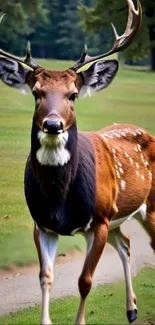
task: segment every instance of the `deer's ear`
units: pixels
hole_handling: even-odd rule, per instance
[[[79,95],[80,96],[90,95],[94,92],[100,91],[102,89],[108,86],[116,75],[118,68],[118,62],[115,60],[111,60],[103,61],[103,60],[95,63],[87,70],[83,72],[79,73],[82,75],[83,81],[83,85],[81,88]]]
[[[29,70],[26,69],[19,63],[10,59],[0,58],[0,79],[7,85],[18,89],[23,92],[24,92],[28,89],[26,83],[26,77]]]

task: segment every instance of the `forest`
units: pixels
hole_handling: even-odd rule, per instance
[[[6,13],[1,24],[0,33],[0,47],[5,50],[20,56],[24,56],[26,47],[27,41],[31,41],[32,53],[34,57],[41,58],[50,58],[68,60],[74,60],[78,59],[85,43],[87,44],[89,50],[89,54],[94,55],[104,52],[111,47],[113,40],[113,36],[110,24],[111,20],[117,26],[118,32],[122,33],[125,27],[127,16],[127,2],[123,0],[118,1],[106,0],[38,0],[27,1],[23,0],[0,0],[0,10],[1,14]],[[142,59],[149,58],[151,69],[155,71],[155,0],[141,0],[143,11],[143,21],[141,30],[133,44],[125,53],[125,59],[129,62],[136,62]]]

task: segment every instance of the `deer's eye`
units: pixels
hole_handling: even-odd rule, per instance
[[[69,100],[74,102],[75,100],[78,96],[78,94],[77,93],[73,93],[69,98]]]

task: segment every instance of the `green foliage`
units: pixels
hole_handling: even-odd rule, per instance
[[[88,44],[89,51],[90,55],[95,55],[107,51],[111,46],[113,37],[109,22],[113,22],[122,33],[126,23],[127,15],[127,6],[124,0],[120,1],[114,0],[74,0],[35,0],[31,1],[19,0],[0,0],[0,11],[7,13],[2,22],[0,28],[0,46],[5,50],[20,56],[24,56],[27,40],[30,40],[32,45],[32,52],[34,57],[46,58],[69,59],[79,59],[84,43]],[[126,52],[126,58],[135,61],[143,58],[148,57],[149,51],[151,52],[151,59],[152,69],[155,69],[155,0],[145,1],[147,0],[141,0],[143,11],[143,23],[140,31],[136,39]]]
[[[123,282],[112,284],[107,284],[103,286],[99,286],[94,290],[92,290],[87,299],[86,308],[86,320],[87,324],[127,324],[125,300],[125,285],[123,280]],[[138,319],[133,323],[143,325],[154,324],[155,315],[154,300],[154,295],[155,269],[143,269],[133,280],[133,281],[138,303]],[[66,297],[68,298],[52,301],[50,308],[50,314],[54,325],[55,324],[74,324],[79,302],[79,298],[75,297]],[[41,307],[39,306],[33,308],[25,309],[16,313],[12,313],[0,318],[0,324],[16,325],[27,324],[39,324]]]
[[[77,7],[80,3],[81,1],[80,0],[76,0],[76,1],[66,4],[62,13],[61,14],[60,21],[58,24],[59,33],[59,37],[57,41],[57,44],[61,45],[63,49],[63,51],[61,54],[61,58],[68,59],[66,58],[73,59],[77,58],[79,57],[82,50],[81,45],[83,46],[84,42],[84,34],[80,27],[78,14],[77,13]]]
[[[6,50],[14,52],[15,54],[24,55],[27,39],[29,35],[31,35],[37,27],[46,22],[47,22],[47,10],[44,6],[44,0],[37,0],[25,2],[24,0],[18,0],[20,1],[12,0],[0,0],[0,8],[2,13],[7,13],[3,20],[0,27],[0,37],[1,47]]]
[[[101,37],[96,33],[88,33],[84,32],[83,27],[83,23],[81,23],[80,18],[78,12],[78,6],[83,2],[89,5],[92,3],[92,0],[78,0],[74,1],[68,0],[63,1],[61,0],[44,0],[48,11],[48,24],[43,27],[37,29],[30,37],[32,44],[32,51],[34,56],[43,57],[50,57],[61,59],[77,59],[80,57],[84,44],[87,43],[90,48],[90,53],[96,54],[100,52],[103,47],[101,43]]]
[[[113,41],[112,31],[110,29],[110,23],[112,20],[122,33],[126,23],[127,15],[127,6],[124,0],[120,1],[114,0],[74,0],[35,0],[31,1],[19,0],[0,0],[0,11],[7,13],[2,22],[0,28],[0,46],[5,50],[20,56],[24,56],[27,40],[31,41],[33,56],[43,58],[72,59],[79,59],[83,46],[87,43],[90,55],[96,55],[100,53],[105,52],[109,49]],[[147,57],[151,50],[152,68],[155,63],[155,0],[145,1],[147,0],[141,0],[143,8],[143,24],[137,38],[126,52],[126,58],[134,61]]]
[[[84,44],[88,43],[89,53],[93,55],[100,53],[106,49],[108,34],[106,36],[106,40],[100,32],[85,32],[83,22],[81,22],[78,11],[78,7],[82,4],[88,5],[89,8],[94,2],[94,0],[77,0],[73,1],[69,0],[35,0],[31,2],[27,2],[23,0],[8,0],[4,1],[0,0],[0,5],[1,11],[7,13],[2,22],[0,28],[0,47],[5,50],[20,56],[24,56],[27,40],[31,40],[32,53],[34,57],[44,58],[71,59],[77,59],[80,57]]]

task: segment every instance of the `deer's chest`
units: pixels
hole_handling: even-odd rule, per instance
[[[88,226],[94,211],[95,203],[95,193],[96,189],[95,182],[95,165],[93,155],[89,159],[89,164],[86,158],[90,156],[85,154],[85,158],[81,157],[75,181],[73,183],[70,181],[69,189],[66,188],[69,176],[69,170],[67,173],[67,178],[63,178],[61,177],[57,178],[58,184],[51,186],[53,179],[53,172],[51,175],[48,168],[48,178],[46,173],[42,173],[42,180],[46,180],[49,184],[44,183],[44,190],[41,189],[41,185],[43,181],[38,182],[33,173],[31,166],[27,166],[25,176],[25,191],[27,203],[31,214],[38,226],[55,232],[62,235],[71,235],[78,229],[83,229]],[[58,172],[55,168],[55,173]]]

